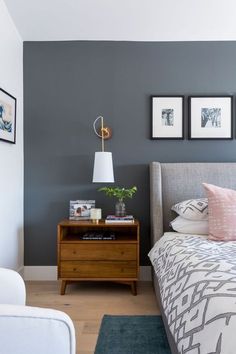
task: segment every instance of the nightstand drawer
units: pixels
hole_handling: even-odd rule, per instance
[[[137,244],[104,244],[102,240],[100,244],[96,243],[96,244],[89,243],[79,244],[61,244],[61,260],[65,261],[66,260],[126,260],[136,260],[137,256]]]
[[[137,263],[134,261],[119,261],[115,262],[109,261],[61,261],[61,268],[60,277],[65,278],[126,278],[137,278]]]

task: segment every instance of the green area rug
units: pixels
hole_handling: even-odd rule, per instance
[[[171,354],[167,338],[161,316],[115,316],[105,315],[102,321],[96,347],[95,354]]]

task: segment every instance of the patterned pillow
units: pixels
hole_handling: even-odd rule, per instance
[[[206,193],[208,197],[209,205],[209,239],[217,241],[236,241],[236,191],[229,189],[218,187],[214,185],[210,184],[203,183]]]
[[[200,220],[207,220],[208,218],[208,202],[207,198],[201,198],[197,199],[194,199],[186,200],[182,202],[178,203],[173,206],[172,206],[171,210],[175,211],[176,213],[186,219],[191,220],[199,221]]]

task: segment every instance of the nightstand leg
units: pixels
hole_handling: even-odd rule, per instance
[[[67,283],[67,281],[63,280],[62,279],[61,286],[61,290],[60,294],[63,295],[65,294]]]
[[[138,282],[135,281],[131,282],[130,286],[131,284],[131,291],[134,296],[138,295],[137,294],[137,283]]]

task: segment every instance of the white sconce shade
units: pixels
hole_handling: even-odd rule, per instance
[[[93,175],[93,182],[96,183],[114,183],[113,163],[112,158],[112,153],[110,152],[106,152],[103,151],[99,152],[95,152],[94,164]]]

